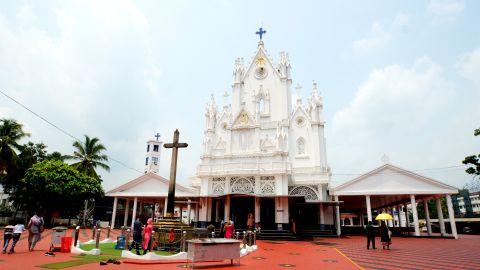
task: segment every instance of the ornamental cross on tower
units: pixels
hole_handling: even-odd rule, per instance
[[[256,32],[257,36],[258,34],[261,42],[262,40],[263,33],[264,35],[266,32],[266,30],[265,30],[261,27],[260,26],[259,31]]]
[[[158,132],[154,137],[156,137],[157,142],[161,136]]]
[[[170,217],[170,218],[174,217],[175,190],[176,174],[177,164],[178,148],[184,148],[188,147],[188,143],[179,143],[179,132],[177,128],[174,133],[173,143],[164,144],[164,148],[172,148],[172,152],[171,165],[170,174],[169,189],[167,203],[167,210],[166,217]]]

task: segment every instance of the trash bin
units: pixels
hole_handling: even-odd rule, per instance
[[[125,240],[126,242],[125,236],[118,236],[117,238],[117,242],[115,246],[115,249],[120,250],[126,249],[125,248],[125,244],[126,246]]]
[[[56,227],[52,228],[53,231],[52,238],[50,247],[50,251],[53,251],[57,249],[61,249],[62,239],[62,237],[65,237],[68,228],[64,227]]]
[[[70,253],[73,240],[73,238],[71,237],[61,237],[61,250],[59,250],[63,253]]]

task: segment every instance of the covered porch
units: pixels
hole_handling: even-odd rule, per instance
[[[391,214],[394,219],[387,221],[387,225],[398,235],[410,236],[434,236],[434,229],[438,228],[439,236],[458,238],[456,228],[451,195],[458,193],[458,189],[454,187],[441,182],[389,164],[385,164],[369,172],[332,189],[331,193],[336,201],[344,201],[341,205],[337,206],[337,234],[345,233],[350,234],[363,233],[364,226],[370,221],[379,226],[375,219],[376,215],[383,212]],[[437,224],[434,225],[430,217],[432,209],[436,212]],[[421,212],[424,217],[424,222],[420,222],[417,205],[422,204]],[[449,227],[448,234],[446,229],[444,207],[448,215]]]

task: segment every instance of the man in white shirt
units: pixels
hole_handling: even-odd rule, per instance
[[[13,231],[13,238],[12,236],[13,241],[12,245],[10,249],[9,254],[15,253],[14,252],[14,248],[17,242],[18,242],[23,231],[25,231],[25,226],[22,224],[16,224]]]

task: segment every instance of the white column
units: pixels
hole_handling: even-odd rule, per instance
[[[219,213],[220,205],[219,200],[215,200],[216,204],[215,202],[215,222],[219,222],[220,221],[219,217]]]
[[[188,199],[187,204],[187,224],[190,224],[191,212],[191,201],[192,200]]]
[[[430,218],[428,204],[428,200],[424,200],[424,210],[426,223],[428,235],[432,235],[431,223]]]
[[[449,222],[451,227],[452,235],[455,239],[458,239],[454,214],[454,211],[451,198],[451,195],[447,194],[446,196],[447,206],[449,217]]]
[[[406,222],[406,227],[409,228],[410,226],[410,222],[408,209],[408,205],[406,203],[404,206],[404,211]]]
[[[402,207],[403,206],[399,205],[396,207],[398,219],[398,227],[402,227],[402,221],[401,217]]]
[[[340,208],[338,204],[339,203],[337,203],[335,207],[336,215],[336,226],[337,236],[339,236],[341,235],[340,212]],[[339,201],[338,195],[334,197],[335,202],[337,202]]]
[[[440,198],[436,198],[436,203],[437,213],[440,230],[441,236],[445,236],[446,234],[445,225],[443,215],[442,207]]]
[[[323,203],[320,203],[319,206],[319,223],[321,224],[325,224],[324,211],[323,207]]]
[[[255,197],[254,200],[255,205],[254,208],[255,216],[254,214],[255,224],[262,222],[260,220],[260,213],[261,209],[260,204],[260,199],[259,197]]]
[[[142,215],[143,211],[143,207],[144,209],[143,204],[143,200],[140,200],[139,207],[139,215]]]
[[[230,195],[226,195],[228,196],[225,196],[224,213],[224,217],[225,221],[226,222],[230,220]]]
[[[198,201],[195,205],[195,212],[194,221],[197,222],[198,222],[199,210],[199,205]]]
[[[199,221],[202,222],[207,222],[207,198],[200,198],[200,202],[199,217]]]
[[[166,217],[167,213],[167,209],[168,197],[165,197],[164,202],[164,207],[163,205],[164,210],[163,217]]]
[[[411,204],[413,217],[415,233],[415,236],[420,236],[420,234],[419,223],[417,210],[415,197],[412,193],[412,195],[410,195]]]
[[[387,223],[389,227],[393,227],[393,223],[392,220],[388,220]],[[391,214],[391,208],[386,208],[386,213]]]
[[[372,215],[371,208],[370,195],[366,195],[366,201],[367,213],[367,217],[368,221],[372,221]]]
[[[115,225],[116,214],[117,210],[118,197],[114,197],[113,208],[111,222],[110,227],[113,229]]]
[[[133,226],[136,219],[137,207],[138,199],[136,196],[134,199],[133,207],[131,227],[133,231]]]
[[[129,215],[129,208],[130,202],[128,198],[126,201],[125,213],[124,218],[124,222],[123,226],[125,226],[126,228],[127,224]]]

